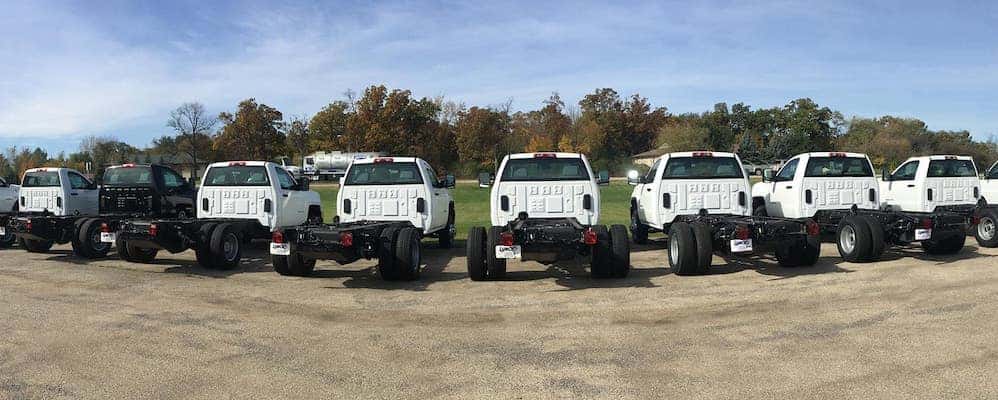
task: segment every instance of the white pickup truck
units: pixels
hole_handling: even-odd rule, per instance
[[[8,221],[7,229],[16,235],[20,246],[30,252],[46,252],[55,244],[72,243],[76,254],[89,254],[88,250],[93,247],[101,247],[99,241],[88,241],[89,246],[81,246],[78,233],[79,223],[88,221],[85,217],[96,216],[99,211],[98,199],[99,191],[98,186],[78,171],[67,168],[37,168],[27,170],[23,176],[20,190],[17,216]],[[106,254],[106,247],[97,250]]]
[[[631,198],[630,210],[632,235],[636,243],[646,242],[649,231],[667,232],[669,239],[669,264],[678,275],[701,274],[708,271],[715,250],[725,254],[745,254],[759,251],[763,247],[773,248],[780,264],[788,267],[814,264],[818,259],[820,248],[816,235],[817,226],[812,220],[753,217],[749,181],[739,157],[731,153],[698,151],[665,154],[655,161],[645,176],[641,177],[635,172],[630,173],[628,182],[635,186]]]
[[[614,225],[609,228],[598,224],[600,213],[600,193],[598,185],[608,183],[606,172],[594,175],[585,156],[574,153],[522,153],[507,155],[500,164],[490,194],[490,227],[474,227],[470,230],[467,246],[468,272],[472,280],[501,279],[506,275],[506,263],[508,259],[533,260],[547,264],[582,256],[592,258],[591,275],[595,278],[626,277],[630,268],[630,252],[626,226]]]
[[[988,247],[998,247],[998,210],[991,204],[998,204],[998,162],[996,162],[983,174],[983,178],[981,182],[981,198],[986,206],[981,212],[979,216],[979,223],[975,232],[975,236],[980,246]]]
[[[2,178],[0,178],[0,248],[6,248],[12,246],[16,240],[16,236],[12,232],[8,232],[6,228],[10,218],[16,213],[18,209],[19,185],[12,185]]]
[[[122,223],[117,239],[119,252],[125,250],[130,261],[139,262],[150,262],[159,250],[177,253],[194,248],[199,264],[207,268],[230,269],[237,267],[242,257],[242,245],[253,239],[269,239],[278,228],[297,226],[307,222],[318,223],[322,221],[321,202],[318,193],[310,190],[308,180],[295,180],[280,164],[260,161],[235,161],[215,163],[208,166],[198,191],[195,204],[197,218],[133,219]]]
[[[421,238],[434,235],[442,248],[450,248],[455,234],[455,216],[454,203],[449,191],[455,184],[455,178],[451,174],[440,180],[430,165],[422,159],[410,157],[379,157],[354,161],[348,168],[341,182],[337,198],[337,215],[333,224],[312,224],[285,228],[274,232],[271,244],[271,253],[275,270],[282,275],[306,276],[312,273],[317,259],[332,259],[343,265],[359,260],[377,258],[379,274],[386,280],[414,280],[419,278],[421,262]]]
[[[887,245],[906,245],[919,240],[927,253],[934,254],[952,254],[963,248],[964,232],[972,222],[973,204],[926,210],[923,204],[919,210],[910,209],[906,211],[896,204],[901,194],[894,194],[892,209],[886,210],[881,205],[892,205],[883,201],[880,186],[873,173],[872,163],[865,154],[838,152],[803,153],[792,158],[775,175],[765,174],[763,182],[753,185],[753,207],[756,214],[789,218],[812,218],[820,225],[823,233],[834,234],[839,253],[848,262],[867,262],[879,259]]]

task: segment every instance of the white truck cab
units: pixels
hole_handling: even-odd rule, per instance
[[[99,211],[99,205],[98,201],[99,191],[97,185],[78,171],[67,168],[34,168],[26,171],[23,177],[19,195],[20,199],[19,212],[24,213],[49,213],[54,216],[93,215],[97,215]]]
[[[355,160],[350,165],[341,181],[341,187],[337,194],[337,215],[340,222],[375,221],[407,221],[420,230],[424,236],[447,230],[449,237],[453,237],[454,221],[454,205],[449,189],[454,186],[454,179],[450,175],[444,180],[439,179],[431,166],[423,159],[411,157],[379,157]]]
[[[967,156],[933,155],[909,158],[891,173],[884,176],[880,184],[883,208],[908,212],[933,212],[939,207],[976,204],[981,194],[981,185],[973,158]]]
[[[592,172],[589,162],[584,155],[573,153],[522,153],[507,155],[501,162],[491,189],[490,204],[492,226],[503,226],[519,218],[522,212],[532,219],[557,219],[564,218],[573,219],[584,225],[594,225],[598,223],[600,214],[600,193],[597,178]]]
[[[981,182],[981,197],[990,204],[998,204],[998,162],[996,162],[983,174],[983,178]]]
[[[866,154],[842,152],[815,152],[800,154],[789,159],[775,175],[766,174],[763,181],[752,186],[753,210],[756,215],[790,218],[809,218],[824,210],[843,210],[855,206],[861,209],[877,209],[879,205],[878,183],[874,175],[872,164]]]
[[[700,151],[666,154],[657,159],[643,177],[629,177],[629,183],[635,186],[631,196],[632,231],[636,223],[661,229],[672,223],[676,216],[695,215],[702,209],[711,214],[751,215],[750,188],[749,181],[738,156],[732,153]],[[631,231],[637,241],[640,235]]]
[[[204,176],[197,197],[197,219],[235,219],[254,220],[273,231],[280,227],[296,226],[303,224],[311,219],[321,218],[321,202],[319,194],[308,189],[308,185],[305,180],[297,181],[280,165],[272,162],[254,161],[234,161],[209,164]]]

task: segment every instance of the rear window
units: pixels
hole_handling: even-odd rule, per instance
[[[930,160],[928,168],[927,177],[931,178],[944,177],[976,177],[977,173],[974,165],[971,160]]]
[[[854,157],[811,157],[808,162],[804,177],[874,177],[872,167],[866,158]]]
[[[567,181],[590,180],[590,175],[581,158],[529,158],[527,159],[511,159],[507,160],[501,179],[503,181]]]
[[[30,172],[25,175],[22,186],[25,187],[56,187],[60,186],[60,181],[58,172]]]
[[[744,173],[737,160],[732,157],[677,157],[669,159],[663,173],[663,179],[721,179],[744,178]]]
[[[205,179],[205,186],[269,186],[270,184],[265,166],[229,166],[227,167],[216,167],[210,168]]]
[[[102,184],[112,186],[151,186],[153,177],[152,170],[150,167],[124,167],[120,168],[110,168],[105,171]]]
[[[353,164],[350,168],[345,180],[344,185],[386,185],[409,184],[422,184],[422,179],[418,168],[415,162],[402,162],[398,163],[392,162],[386,163],[362,164]]]

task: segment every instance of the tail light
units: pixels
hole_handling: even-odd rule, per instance
[[[285,243],[285,239],[283,233],[280,231],[276,231],[272,233],[272,243],[281,244]]]
[[[593,245],[597,244],[598,240],[596,233],[592,228],[587,228],[583,233],[583,242],[587,245]]]
[[[734,232],[735,238],[739,240],[745,240],[750,239],[751,235],[750,229],[745,225],[737,225]]]
[[[30,219],[25,221],[25,228],[26,232],[30,232],[32,229],[33,225],[31,220]]]
[[[932,229],[933,225],[933,220],[930,218],[926,218],[921,220],[921,228],[924,229]]]
[[[692,157],[698,157],[696,158],[707,157],[713,157],[713,156],[712,152],[705,151],[701,151],[699,152],[694,152],[692,153]]]
[[[818,236],[820,233],[820,227],[818,223],[813,220],[807,220],[805,224],[806,231],[807,235],[812,236]]]
[[[101,232],[105,233],[109,233],[112,231],[107,223],[101,223],[100,230]]]
[[[245,166],[248,164],[244,161],[237,161],[235,162],[230,162],[229,161],[228,166],[232,167],[233,166]]]
[[[339,240],[341,246],[346,247],[352,247],[354,243],[353,242],[353,237],[352,233],[347,232],[345,233],[341,233]]]
[[[393,162],[393,158],[389,157],[384,157],[380,158],[376,158],[372,161],[375,163],[391,163]]]
[[[499,241],[500,245],[505,246],[512,246],[514,243],[514,237],[512,233],[510,232],[504,232],[500,234]]]
[[[556,158],[556,154],[554,153],[535,153],[534,156],[536,158]]]
[[[847,154],[843,152],[832,152],[831,154],[830,152],[830,157],[839,158],[847,157]]]
[[[156,224],[150,224],[148,230],[148,234],[153,237],[159,236],[158,235],[158,225]]]

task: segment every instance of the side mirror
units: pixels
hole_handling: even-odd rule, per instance
[[[456,184],[456,177],[453,175],[449,174],[444,177],[443,187],[450,189],[455,188]]]
[[[489,188],[492,182],[491,174],[487,172],[482,172],[478,174],[478,183],[480,188]]]
[[[609,172],[606,170],[602,170],[597,173],[597,184],[600,185],[609,185],[610,181],[610,179]]]
[[[627,174],[627,183],[630,185],[635,186],[641,183],[640,176],[639,172],[635,170],[630,170]]]
[[[763,172],[762,181],[765,182],[769,182],[773,181],[774,173],[772,169],[771,169],[766,168]]]
[[[881,179],[886,182],[891,181],[891,176],[887,168],[888,167],[883,167],[881,171]]]

